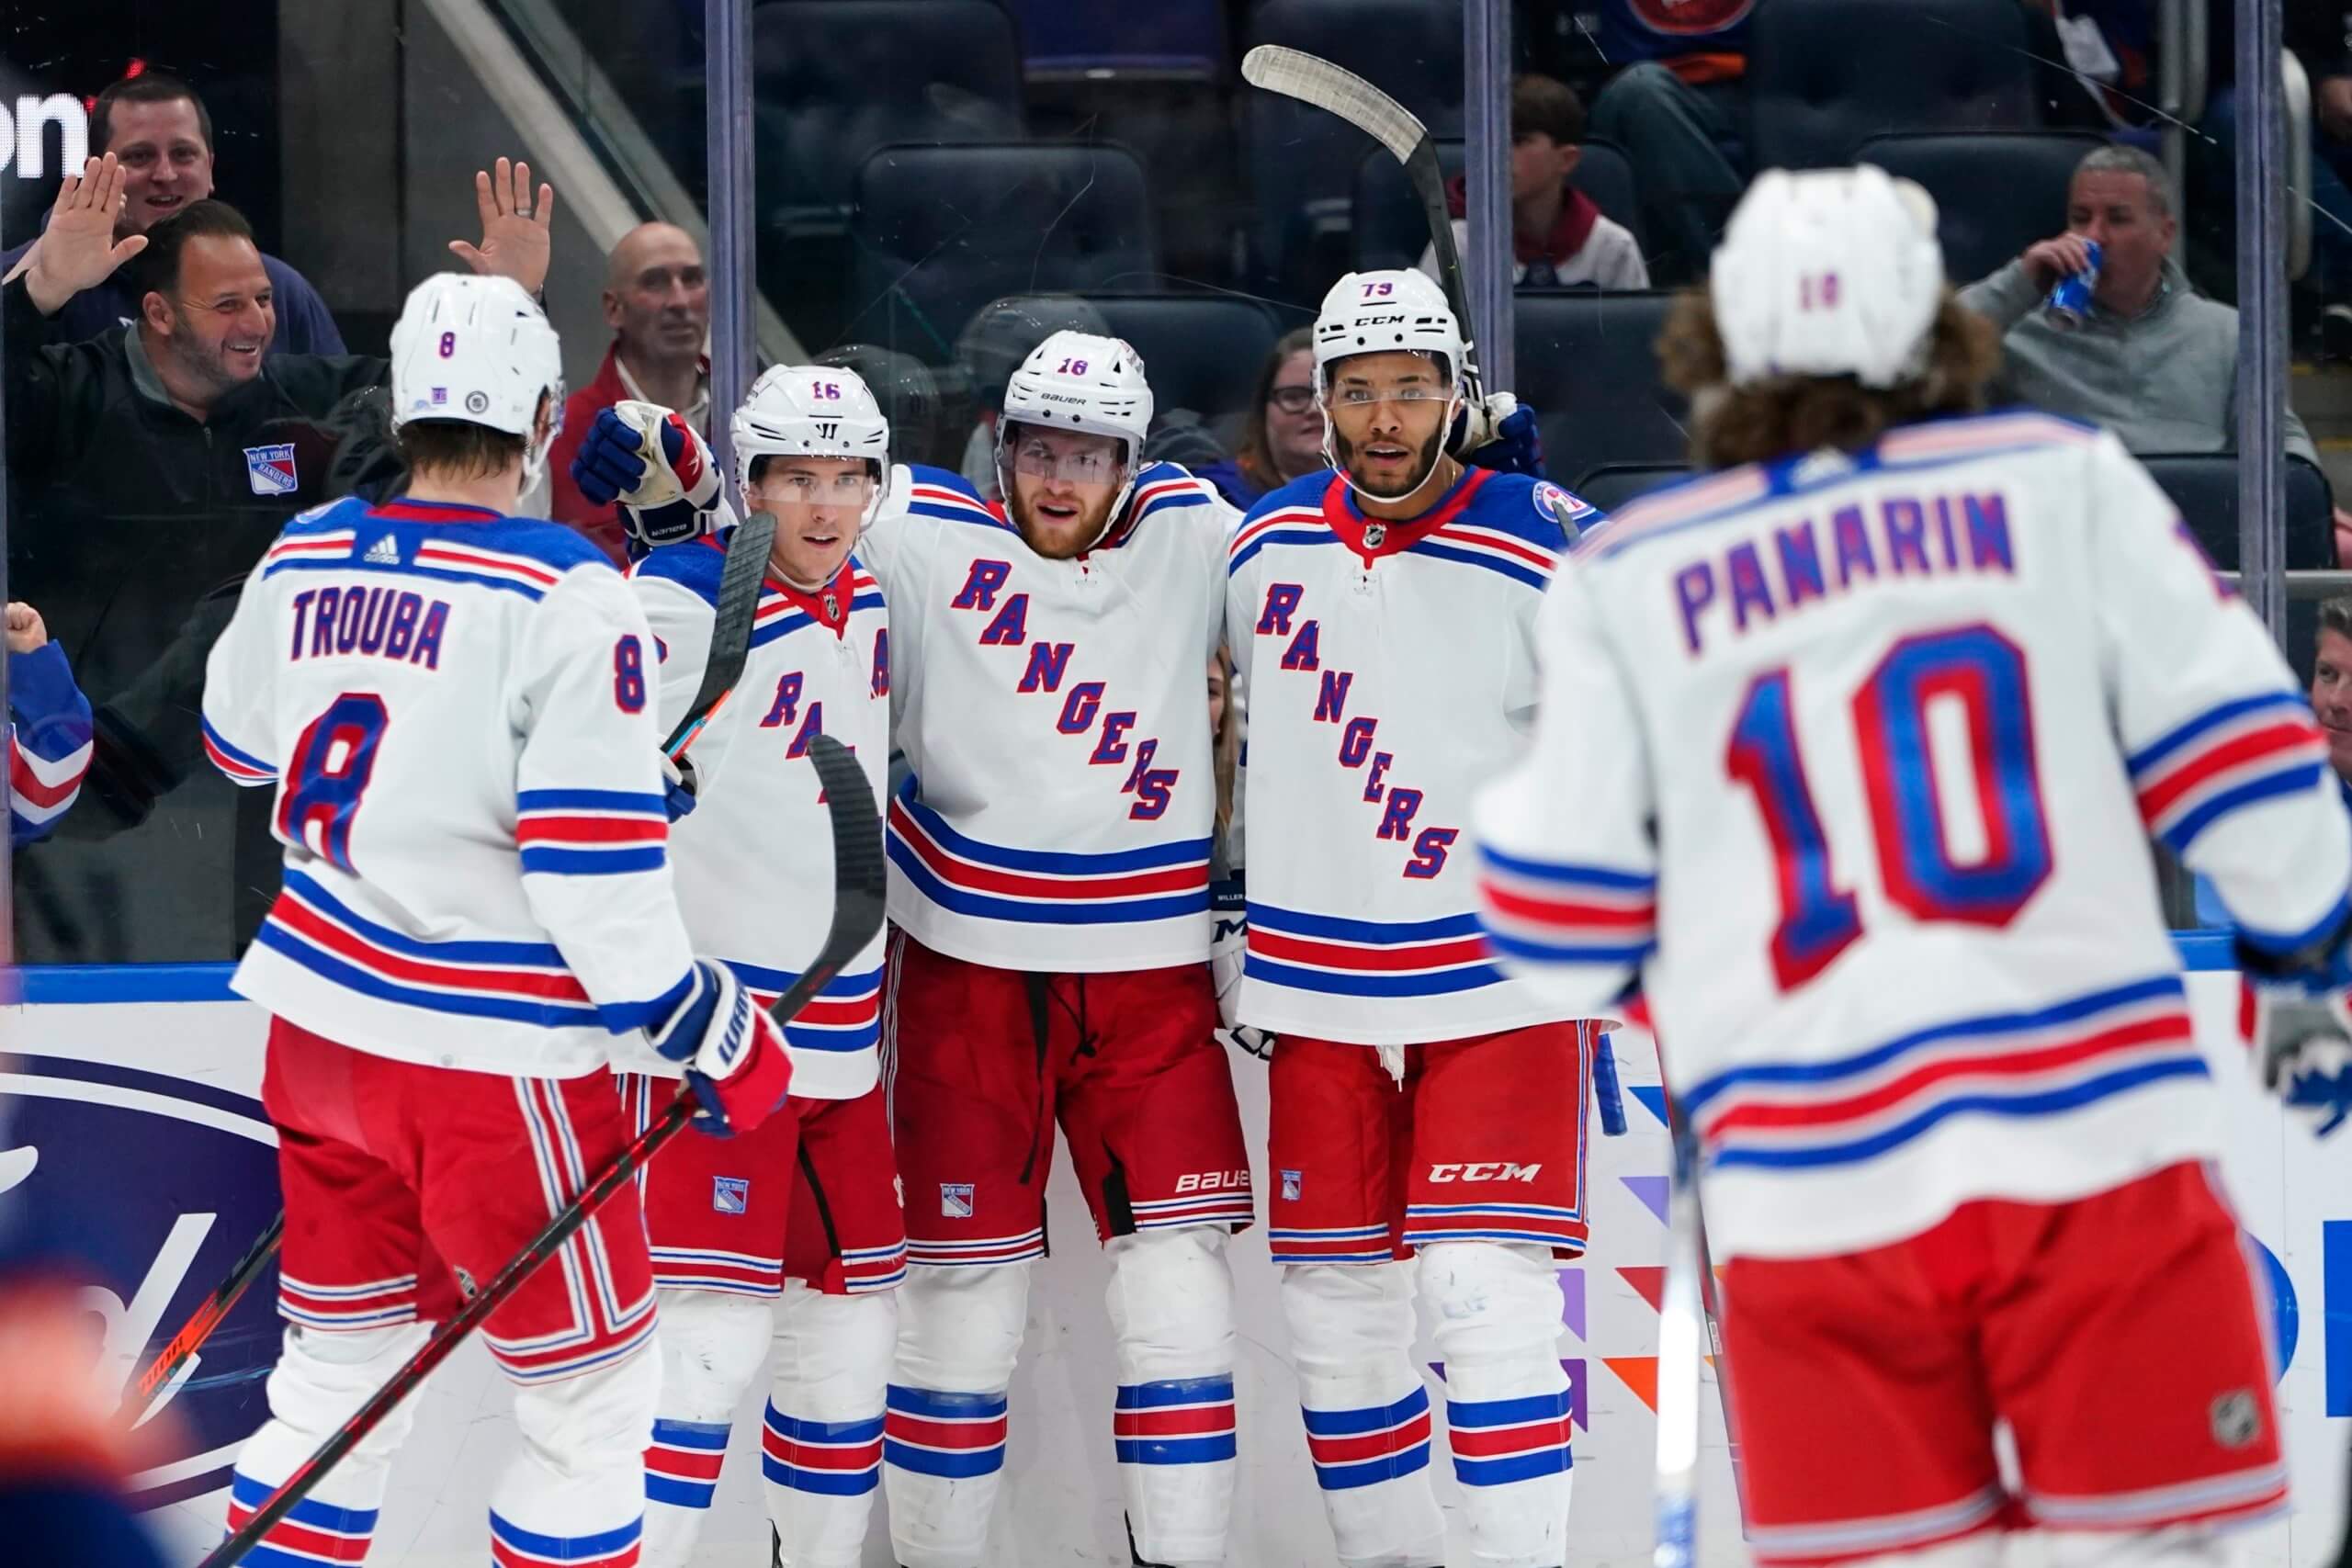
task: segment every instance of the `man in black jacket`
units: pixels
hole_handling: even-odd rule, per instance
[[[65,182],[30,271],[0,288],[0,317],[7,341],[6,445],[12,497],[9,538],[11,592],[35,596],[95,704],[97,735],[92,773],[70,830],[22,861],[18,892],[19,953],[28,962],[229,958],[248,913],[274,889],[273,857],[253,822],[232,833],[238,807],[202,761],[198,713],[204,659],[246,572],[293,513],[354,489],[372,492],[400,477],[381,418],[386,362],[355,355],[265,355],[275,327],[272,284],[243,219],[223,203],[199,200],[141,235],[115,239],[124,177],[110,154]],[[531,192],[528,167],[503,160],[475,181],[483,240],[451,247],[475,271],[503,273],[536,293],[546,276],[552,191]],[[56,342],[55,319],[70,299],[128,265],[140,314],[129,327],[80,344]]]

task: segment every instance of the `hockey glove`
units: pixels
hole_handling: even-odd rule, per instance
[[[1457,414],[1447,445],[1451,455],[1473,467],[1545,478],[1540,432],[1534,410],[1521,405],[1512,393],[1496,392],[1476,402],[1466,402]]]
[[[687,997],[662,1024],[647,1032],[651,1047],[666,1059],[685,1065],[684,1080],[702,1105],[695,1119],[697,1129],[721,1137],[752,1129],[783,1104],[789,1089],[790,1069],[781,1029],[723,965],[696,959]]]
[[[2352,1014],[2344,990],[2322,990],[2248,977],[2242,980],[2240,1023],[2250,1045],[2265,1088],[2280,1097],[2290,1112],[2311,1126],[2315,1137],[2330,1134],[2352,1114]]]
[[[627,400],[599,412],[570,468],[585,499],[594,504],[618,504],[629,536],[648,549],[688,541],[707,531],[720,491],[718,477],[702,441],[677,413],[650,403]]]

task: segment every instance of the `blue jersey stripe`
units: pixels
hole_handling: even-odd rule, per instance
[[[2188,719],[2146,746],[2127,756],[2126,768],[2135,776],[2152,768],[2199,737],[2247,715],[2273,709],[2293,710],[2299,716],[2308,716],[2308,705],[2300,694],[2271,692],[2222,703]]]
[[[1497,572],[1542,592],[1549,587],[1550,576],[1526,564],[1497,554],[1487,555],[1464,549],[1430,537],[1408,546],[1404,553],[1420,555]]]
[[[1482,964],[1450,970],[1413,975],[1303,969],[1264,958],[1251,952],[1245,958],[1245,976],[1282,987],[1326,994],[1383,998],[1402,998],[1454,994],[1505,983],[1504,975],[1488,965]]]
[[[283,887],[373,944],[402,955],[457,964],[522,966],[560,970],[568,965],[553,943],[470,940],[430,942],[410,937],[359,916],[339,901],[308,874],[289,867],[283,874]]]
[[[1385,922],[1352,919],[1285,909],[1253,900],[1247,905],[1250,924],[1281,933],[1379,945],[1403,944],[1422,941],[1472,937],[1481,934],[1478,917],[1474,913],[1414,921]]]
[[[517,792],[517,808],[522,812],[571,810],[623,811],[666,818],[664,800],[660,794],[595,789],[535,789]]]
[[[1090,853],[1021,850],[989,844],[968,837],[950,826],[940,814],[919,798],[919,781],[910,774],[896,797],[934,842],[957,857],[988,866],[1012,871],[1070,875],[1105,875],[1206,863],[1211,856],[1211,839],[1205,838],[1175,841],[1128,851]]]
[[[362,571],[369,574],[401,576],[515,592],[537,604],[548,591],[537,585],[507,578],[451,569],[408,564],[367,563],[356,558],[314,559],[294,557],[271,563],[263,570],[265,580],[282,571]]]
[[[1136,899],[1031,903],[966,892],[953,888],[937,878],[895,832],[887,844],[890,860],[927,900],[949,911],[972,917],[1035,924],[1095,925],[1135,923],[1206,913],[1210,896],[1205,885],[1195,892]]]

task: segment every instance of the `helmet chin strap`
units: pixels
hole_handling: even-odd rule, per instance
[[[1444,442],[1464,403],[1458,379],[1440,425],[1441,434],[1437,448],[1427,468],[1417,477],[1412,484],[1399,496],[1378,496],[1358,485],[1339,453],[1336,423],[1331,415],[1327,394],[1318,390],[1318,406],[1324,416],[1323,455],[1328,467],[1339,474],[1344,486],[1359,500],[1390,504],[1416,492],[1439,470],[1447,454]]]

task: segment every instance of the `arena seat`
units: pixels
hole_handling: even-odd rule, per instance
[[[1354,178],[1351,201],[1351,236],[1354,268],[1361,270],[1414,266],[1429,242],[1427,219],[1402,165],[1384,149],[1375,149],[1362,161]],[[1589,140],[1572,182],[1596,203],[1603,214],[1627,228],[1640,243],[1644,238],[1634,172],[1625,153],[1611,142]],[[1464,143],[1457,138],[1437,143],[1441,168],[1449,180],[1464,172],[1465,157]]]
[[[1673,298],[1666,291],[1569,291],[1521,292],[1515,297],[1516,386],[1510,389],[1538,412],[1548,469],[1555,475],[1577,475],[1602,464],[1680,462],[1687,454],[1683,400],[1661,381],[1654,347]]]
[[[2041,124],[2028,26],[2019,0],[1773,0],[1757,7],[1751,26],[1747,79],[1749,97],[1749,149],[1755,169],[1845,164],[1866,138],[1895,130],[2034,129]]]
[[[1983,277],[2064,226],[2072,172],[2085,154],[2106,143],[2103,138],[2084,132],[1973,131],[1900,133],[1870,138],[1857,149],[1854,161],[1876,164],[1892,174],[1917,181],[1936,200],[1947,276],[1956,286]]]
[[[2185,454],[2136,454],[2180,511],[2196,538],[2221,570],[2235,570],[2240,564],[2238,525],[2238,464],[2234,452]],[[2284,520],[2284,567],[2290,570],[2335,568],[2332,490],[2322,469],[2290,455],[2286,461]],[[2317,632],[2317,605],[2311,601],[2290,601],[2287,607],[2286,652],[2300,677],[2308,683]]]
[[[1111,6],[1099,0],[1007,0],[1024,44],[1026,75],[1033,81],[1073,78],[1207,82],[1227,75],[1224,6],[1216,0],[1157,0],[1149,6]]]
[[[1327,111],[1250,87],[1239,98],[1243,158],[1256,206],[1256,260],[1261,273],[1302,304],[1311,305],[1348,262],[1351,177],[1365,154],[1375,147],[1372,140]],[[1261,0],[1249,17],[1247,45],[1281,44],[1327,58],[1376,85],[1412,112],[1438,137],[1460,137],[1463,127],[1463,23],[1459,0]]]
[[[958,333],[978,309],[999,297],[1027,292],[1112,290],[1150,281],[1159,272],[1152,221],[1141,166],[1131,152],[1117,146],[1014,143],[951,146],[894,145],[876,150],[859,171],[853,228],[852,295],[847,333],[941,364],[950,359]]]
[[[1612,513],[1639,497],[1687,479],[1694,470],[1686,463],[1611,463],[1590,467],[1567,485],[1577,495],[1606,513]]]
[[[990,0],[767,0],[752,12],[752,65],[758,200],[763,221],[786,237],[843,231],[858,170],[875,149],[895,142],[949,143],[1003,141],[1023,134],[1020,48],[1012,18]]]
[[[1282,330],[1271,310],[1250,299],[1209,293],[1135,293],[1087,295],[1108,322],[1112,334],[1128,341],[1144,358],[1158,410],[1190,409],[1208,423],[1246,411],[1258,373]]]

